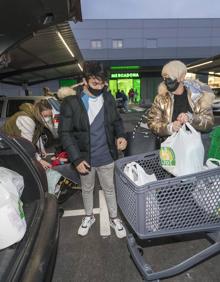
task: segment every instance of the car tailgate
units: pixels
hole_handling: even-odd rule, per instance
[[[35,244],[26,266],[24,272],[20,281],[41,281],[45,280],[45,276],[51,277],[55,261],[59,232],[59,216],[58,211],[57,202],[56,198],[52,195],[48,193],[46,200],[44,215],[42,219],[41,225],[36,239]]]

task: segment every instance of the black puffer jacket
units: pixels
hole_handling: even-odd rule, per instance
[[[61,118],[59,128],[59,135],[64,149],[68,152],[71,163],[73,163],[76,167],[82,160],[86,160],[90,164],[90,127],[87,112],[81,99],[81,93],[76,95],[67,97],[63,100],[61,107]],[[104,124],[109,150],[111,155],[114,160],[117,158],[116,138],[125,137],[123,125],[122,120],[117,110],[114,97],[107,91],[103,93],[104,103]]]

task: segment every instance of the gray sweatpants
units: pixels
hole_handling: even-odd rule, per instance
[[[83,201],[86,215],[91,215],[93,212],[93,193],[95,182],[95,176],[96,172],[97,172],[100,184],[104,193],[110,217],[113,218],[117,217],[117,207],[115,191],[114,182],[114,162],[110,163],[110,164],[98,167],[92,167],[90,172],[88,174],[84,175],[80,175],[82,192]]]

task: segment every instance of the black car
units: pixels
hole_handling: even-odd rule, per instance
[[[35,158],[35,149],[32,144],[23,138],[13,139],[7,137],[0,133],[0,166],[13,170],[23,176],[24,180],[24,189],[21,198],[23,206],[27,227],[26,233],[21,241],[7,248],[0,250],[0,282],[11,281],[43,281],[51,279],[55,262],[58,241],[59,229],[59,216],[56,198],[52,195],[47,193],[47,182],[45,172]]]
[[[22,87],[26,96],[28,93],[27,88],[31,85],[44,82],[64,75],[65,63],[71,64],[71,75],[74,63],[78,72],[77,60],[68,60],[59,55],[57,56],[53,54],[66,53],[66,47],[61,44],[57,37],[59,33],[66,36],[66,26],[68,26],[67,20],[81,21],[82,19],[80,0],[46,0],[42,1],[38,0],[33,0],[13,1],[1,0],[0,5],[1,21],[0,44],[0,81],[19,87],[19,94]],[[48,186],[45,171],[35,159],[35,149],[31,143],[23,139],[12,139],[7,137],[0,133],[0,166],[16,171],[23,176],[25,185],[21,198],[27,225],[27,229],[22,240],[15,244],[0,251],[0,282],[18,282],[48,281],[51,280],[55,260],[59,234],[59,217],[57,199],[52,195],[48,194]],[[1,118],[6,118],[14,113],[17,109],[23,98],[28,101],[33,100],[33,97],[16,97],[14,102],[11,103],[12,107],[5,108],[5,102],[9,97],[2,96],[0,99],[0,114]],[[55,111],[53,118],[54,126],[56,129],[60,118]],[[27,50],[20,46],[33,39],[32,47],[36,50],[31,52],[29,42],[26,46]],[[54,48],[52,52],[48,45],[49,35],[54,39],[51,45]],[[48,143],[48,136],[51,136],[50,131],[46,130],[45,138],[45,143]],[[9,96],[11,95],[9,88],[5,93],[0,93]],[[15,75],[15,83],[9,76]],[[19,74],[22,76],[21,81],[16,78]],[[77,51],[81,60],[81,55],[76,44]],[[62,71],[58,70],[58,67],[62,68]],[[39,79],[35,78],[39,73]],[[6,110],[4,117],[2,113]],[[26,79],[24,73],[29,79]],[[33,76],[30,71],[34,72]],[[60,111],[54,107],[58,112]]]

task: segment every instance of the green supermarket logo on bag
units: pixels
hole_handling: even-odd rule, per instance
[[[21,201],[22,200],[18,200],[18,207],[20,218],[23,219],[25,217],[23,209],[23,205]]]
[[[175,166],[176,164],[175,154],[173,150],[171,149],[173,148],[167,147],[161,147],[160,150],[160,157],[161,165],[164,166]]]

